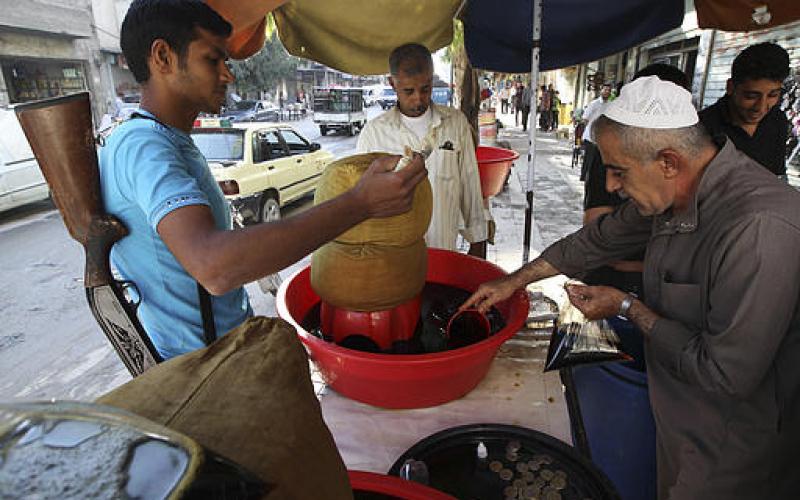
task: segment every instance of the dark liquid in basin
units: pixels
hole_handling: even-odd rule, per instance
[[[446,333],[447,324],[463,302],[470,296],[471,292],[455,287],[436,283],[427,283],[422,291],[421,316],[412,338],[404,341],[396,341],[389,350],[382,351],[372,339],[359,332],[353,332],[339,343],[340,346],[365,352],[392,354],[421,354],[445,351],[467,346],[481,341],[487,338],[486,332],[479,322],[468,315],[457,318],[451,329],[451,334],[448,339]],[[320,330],[320,305],[318,302],[308,313],[300,324],[307,332],[332,343],[332,338]],[[497,309],[493,306],[486,315],[490,324],[489,336],[494,335],[505,327],[505,320]]]

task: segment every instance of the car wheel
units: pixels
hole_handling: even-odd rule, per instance
[[[280,220],[281,216],[279,203],[274,193],[264,194],[264,199],[262,203],[261,210],[259,218],[259,222],[266,223]]]
[[[354,124],[350,124],[347,129],[347,134],[350,136],[354,136],[356,132],[355,133],[355,128],[356,128]]]
[[[320,129],[320,133],[323,137],[324,136],[327,134],[327,128],[321,126]]]

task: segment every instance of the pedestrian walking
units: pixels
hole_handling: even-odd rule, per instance
[[[525,87],[522,82],[516,82],[515,91],[513,102],[514,104],[515,126],[520,126],[520,118],[522,111],[522,103],[523,95]]]
[[[550,112],[551,116],[550,123],[550,130],[557,130],[559,125],[559,107],[561,104],[558,91],[551,88],[551,105]]]
[[[501,113],[506,115],[509,111],[510,89],[506,84],[502,84],[500,92],[501,108]]]
[[[542,85],[538,108],[539,128],[543,131],[549,131],[550,127],[552,96],[546,85]]]
[[[531,100],[532,94],[531,87],[529,86],[524,88],[520,102],[521,110],[521,120],[523,131],[527,131],[528,124],[528,120],[531,108]]]

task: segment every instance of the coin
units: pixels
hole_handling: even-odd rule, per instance
[[[529,470],[533,471],[537,471],[541,468],[539,462],[532,460],[531,460],[527,462]]]
[[[541,462],[545,464],[551,464],[553,463],[553,459],[548,455],[542,455],[541,458]]]
[[[499,476],[502,480],[506,481],[510,481],[513,477],[514,476],[513,472],[509,469],[503,469],[499,472]]]
[[[555,476],[554,472],[548,469],[545,469],[540,472],[541,477],[545,480],[548,481],[552,480]]]
[[[513,486],[508,486],[503,489],[503,494],[507,497],[512,497],[512,498],[516,496],[518,492],[518,488],[517,488]]]
[[[560,490],[564,489],[566,487],[567,483],[566,479],[559,476],[555,476],[550,483],[555,489]]]
[[[528,483],[532,483],[533,482],[535,478],[535,474],[530,471],[526,471],[521,474],[522,479],[526,482]]]
[[[508,461],[512,462],[516,462],[520,459],[518,453],[514,452],[507,452],[505,457]]]
[[[522,479],[518,479],[520,478],[516,479],[512,482],[512,486],[517,487],[515,488],[521,489],[525,487],[526,486],[526,482]]]
[[[521,445],[520,441],[516,440],[511,440],[513,441],[508,442],[506,449],[509,452],[517,452],[521,449]]]
[[[529,468],[527,462],[517,462],[516,466],[516,470],[521,473],[526,472],[527,472]]]
[[[555,472],[555,476],[558,477],[560,477],[564,479],[567,479],[567,474],[565,471],[561,470],[556,470]]]
[[[498,473],[503,469],[503,465],[502,462],[496,460],[489,463],[489,469],[494,472]]]
[[[526,497],[535,497],[539,496],[540,492],[540,489],[533,486],[526,486],[528,487],[524,488],[523,492]]]

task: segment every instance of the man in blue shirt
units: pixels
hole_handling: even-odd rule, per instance
[[[398,157],[376,161],[351,191],[289,219],[232,231],[227,204],[203,157],[188,135],[199,112],[218,113],[225,99],[227,85],[235,80],[227,67],[226,41],[232,26],[200,0],[134,0],[121,27],[121,45],[129,67],[142,88],[141,111],[114,131],[100,152],[101,188],[106,210],[120,219],[131,233],[114,246],[111,261],[123,277],[136,283],[140,293],[139,319],[159,352],[166,359],[202,347],[205,339],[197,283],[210,292],[215,331],[224,334],[253,314],[243,285],[288,266],[341,233],[368,218],[396,215],[410,209],[416,184],[427,176],[423,162],[417,159],[401,171],[393,172]]]

